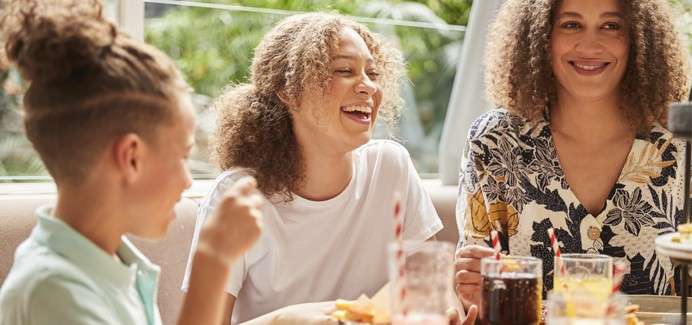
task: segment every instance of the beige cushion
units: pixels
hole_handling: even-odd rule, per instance
[[[134,243],[155,263],[161,266],[161,275],[158,300],[162,318],[164,324],[175,324],[181,305],[183,296],[180,288],[189,252],[189,247],[194,228],[197,202],[200,198],[198,195],[195,199],[185,198],[178,203],[176,207],[177,218],[173,222],[165,239],[155,242],[133,238]],[[41,194],[4,195],[0,194],[0,286],[3,282],[11,266],[15,249],[29,234],[35,223],[34,211],[38,206],[55,203],[55,195]],[[449,186],[441,186],[435,181],[424,181],[425,185],[432,198],[445,227],[437,236],[437,239],[456,243],[458,237],[455,218],[456,188]]]

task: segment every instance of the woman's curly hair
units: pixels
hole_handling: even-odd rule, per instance
[[[540,118],[546,109],[556,103],[556,80],[551,67],[550,37],[559,0],[508,0],[501,9],[491,29],[486,54],[486,84],[489,96],[494,103],[529,119]],[[644,0],[630,1],[620,0],[629,30],[630,46],[628,66],[621,82],[622,108],[630,124],[640,130],[648,130],[654,122],[666,120],[667,106],[672,102],[683,100],[688,92],[688,68],[683,47],[674,29],[669,6],[665,0]]]
[[[403,61],[399,51],[388,45],[362,25],[342,16],[323,13],[310,13],[297,15],[286,18],[265,35],[255,51],[251,69],[250,83],[231,87],[215,101],[214,106],[220,116],[215,138],[215,151],[217,163],[221,169],[240,168],[249,168],[257,179],[259,189],[267,196],[278,194],[290,199],[305,177],[301,148],[294,135],[289,107],[279,98],[279,94],[293,100],[300,99],[302,94],[311,93],[324,94],[331,75],[330,69],[331,55],[338,45],[339,33],[343,28],[351,28],[361,36],[372,55],[379,74],[378,80],[383,96],[378,116],[391,127],[399,113],[401,102],[399,91],[403,77]]]

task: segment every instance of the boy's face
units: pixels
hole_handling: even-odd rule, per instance
[[[156,142],[151,144],[145,144],[146,148],[142,158],[142,177],[133,188],[135,193],[131,200],[138,202],[132,206],[132,212],[128,232],[138,236],[153,239],[158,239],[164,237],[170,223],[175,217],[174,207],[181,198],[181,193],[192,185],[192,178],[187,165],[187,160],[194,143],[195,117],[193,108],[189,96],[180,99],[180,109],[171,125],[164,125],[159,128]]]

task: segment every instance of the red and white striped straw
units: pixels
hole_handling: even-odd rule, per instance
[[[626,273],[627,265],[622,261],[616,261],[613,265],[613,281],[612,294],[617,293],[620,289],[622,282],[624,278],[624,274]]]
[[[403,249],[403,222],[401,214],[401,197],[399,192],[394,193],[393,207],[393,214],[395,223],[395,227],[394,231],[396,244],[396,252],[395,252],[398,271],[399,295],[400,301],[403,306],[405,306],[406,292],[405,261],[405,257]],[[404,309],[402,313],[406,314],[406,309]]]
[[[555,265],[559,267],[560,272],[564,274],[565,270],[561,262],[561,255],[558,241],[553,228],[549,228],[548,230],[548,234],[554,254],[554,257]]]
[[[495,259],[499,261],[501,258],[501,254],[500,256],[501,249],[499,239],[499,235],[497,231],[496,230],[492,230],[490,236],[491,234],[491,237],[492,247],[495,253]]]

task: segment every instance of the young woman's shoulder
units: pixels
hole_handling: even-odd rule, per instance
[[[652,143],[657,146],[659,150],[664,149],[661,153],[664,159],[684,160],[684,153],[686,149],[685,141],[681,138],[676,137],[666,128],[658,123],[655,123],[650,132],[646,136],[644,140]],[[669,146],[666,148],[661,148],[664,146]]]
[[[468,140],[474,140],[484,138],[488,136],[499,137],[521,133],[536,126],[534,122],[532,122],[517,114],[509,111],[503,108],[497,108],[487,112],[478,117],[471,125],[468,135]]]
[[[393,140],[381,139],[376,139],[371,141],[357,149],[357,154],[362,155],[369,159],[382,160],[387,163],[400,163],[409,161],[411,158],[407,149],[401,144]]]
[[[391,178],[396,179],[412,173],[413,165],[409,152],[403,145],[391,140],[377,139],[370,141],[366,144],[358,148],[354,153],[354,157],[355,169],[363,171],[368,170],[367,174],[379,177]]]
[[[221,195],[236,182],[240,179],[246,176],[250,176],[252,174],[250,172],[244,169],[238,168],[231,168],[233,169],[226,170],[219,174],[214,181],[214,184],[212,188],[211,193],[209,193],[208,197],[214,196]]]
[[[209,212],[219,203],[225,192],[228,189],[236,182],[244,176],[252,175],[247,170],[241,169],[233,168],[228,170],[227,170],[218,175],[214,181],[213,185],[209,190],[198,210],[198,218],[202,217],[206,217]]]

